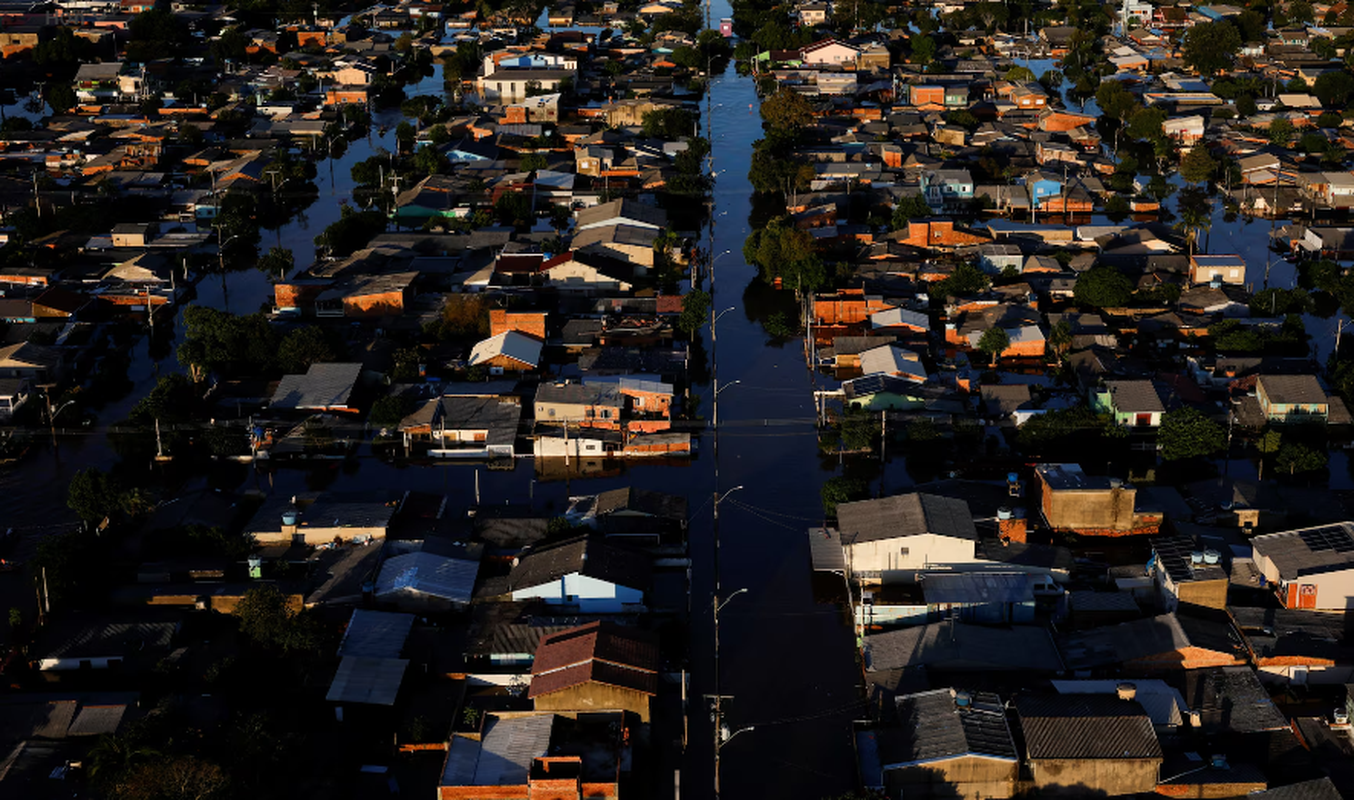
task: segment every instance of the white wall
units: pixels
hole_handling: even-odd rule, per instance
[[[513,600],[540,599],[549,604],[564,604],[577,605],[582,613],[619,613],[626,610],[626,606],[643,604],[643,595],[641,591],[616,585],[576,573],[570,573],[554,583],[512,591]]]

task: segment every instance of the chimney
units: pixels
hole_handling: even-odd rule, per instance
[[[998,520],[999,530],[999,537],[1003,543],[1017,542],[1022,543],[1027,543],[1027,521],[1021,516]]]
[[[1118,699],[1127,701],[1136,699],[1136,684],[1129,682],[1122,682],[1116,685],[1116,692]]]

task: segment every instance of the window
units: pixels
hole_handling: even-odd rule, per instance
[[[548,416],[552,418],[556,416],[556,409],[551,407],[548,411]]]
[[[900,550],[900,555],[903,557],[908,557],[910,554],[910,549],[907,547],[901,547]]]

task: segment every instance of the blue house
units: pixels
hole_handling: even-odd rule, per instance
[[[966,204],[974,199],[974,182],[969,170],[955,169],[953,170],[932,170],[923,172],[920,181],[922,192],[929,206],[936,211]]]
[[[651,583],[652,561],[647,553],[612,543],[597,535],[584,535],[551,544],[531,548],[522,554],[508,576],[508,586],[513,601],[540,600],[549,605],[565,607],[578,613],[618,613],[643,610],[645,593]]]
[[[1043,207],[1046,201],[1061,197],[1062,191],[1062,182],[1060,178],[1050,173],[1042,171],[1036,171],[1031,173],[1026,177],[1025,182],[1029,193],[1032,206],[1037,209]]]

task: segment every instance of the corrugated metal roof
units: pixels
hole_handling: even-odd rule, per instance
[[[338,651],[339,656],[381,659],[394,659],[400,656],[415,619],[414,615],[362,609],[355,609]]]
[[[838,506],[839,529],[844,542],[851,544],[919,535],[927,533],[976,540],[977,533],[968,505],[964,501],[927,494],[913,493],[883,498],[845,503]]]
[[[1015,746],[1006,722],[1002,701],[997,695],[988,693],[964,693],[964,707],[956,703],[959,693],[952,689],[942,689],[898,697],[896,701],[897,715],[902,734],[881,757],[887,765],[907,765],[928,763],[966,755],[974,755],[1013,761],[1017,760]]]
[[[839,533],[833,528],[812,528],[808,530],[812,568],[816,571],[846,573],[846,560]]]
[[[478,342],[472,349],[469,361],[471,365],[481,364],[500,355],[505,356],[533,368],[539,363],[542,346],[540,341],[515,331],[506,331],[497,335]]]
[[[492,716],[488,719],[482,739],[481,751],[471,785],[484,786],[525,785],[533,759],[548,755],[556,717],[553,713],[526,717],[504,718]]]
[[[117,732],[127,709],[126,705],[87,706],[81,709],[67,731],[67,735],[71,736],[112,734]]]
[[[922,576],[921,585],[926,604],[1026,603],[1034,601],[1033,588],[1034,576],[1024,573],[990,573],[969,572],[965,573],[932,573]]]
[[[1163,753],[1150,720],[1140,704],[1108,696],[1092,695],[1024,695],[1015,700],[1025,738],[1028,757],[1032,760],[1049,759],[1125,759],[1162,758]]]
[[[1183,721],[1183,711],[1186,707],[1185,699],[1178,690],[1162,681],[1154,679],[1133,679],[1131,683],[1135,692],[1135,699],[1143,708],[1155,726],[1180,726]],[[1083,694],[1116,695],[1124,680],[1053,680],[1051,685],[1061,694]]]
[[[395,703],[404,672],[409,662],[403,659],[345,656],[341,660],[326,697],[328,701],[342,703],[356,703],[391,706]]]
[[[376,596],[380,599],[388,599],[395,595],[406,592],[429,595],[463,605],[470,603],[479,567],[479,561],[443,557],[424,552],[415,552],[389,558],[382,565],[376,584]]]
[[[271,405],[273,409],[290,410],[323,409],[345,407],[361,373],[362,367],[361,363],[319,363],[311,365],[305,375],[284,375],[273,395]]]

